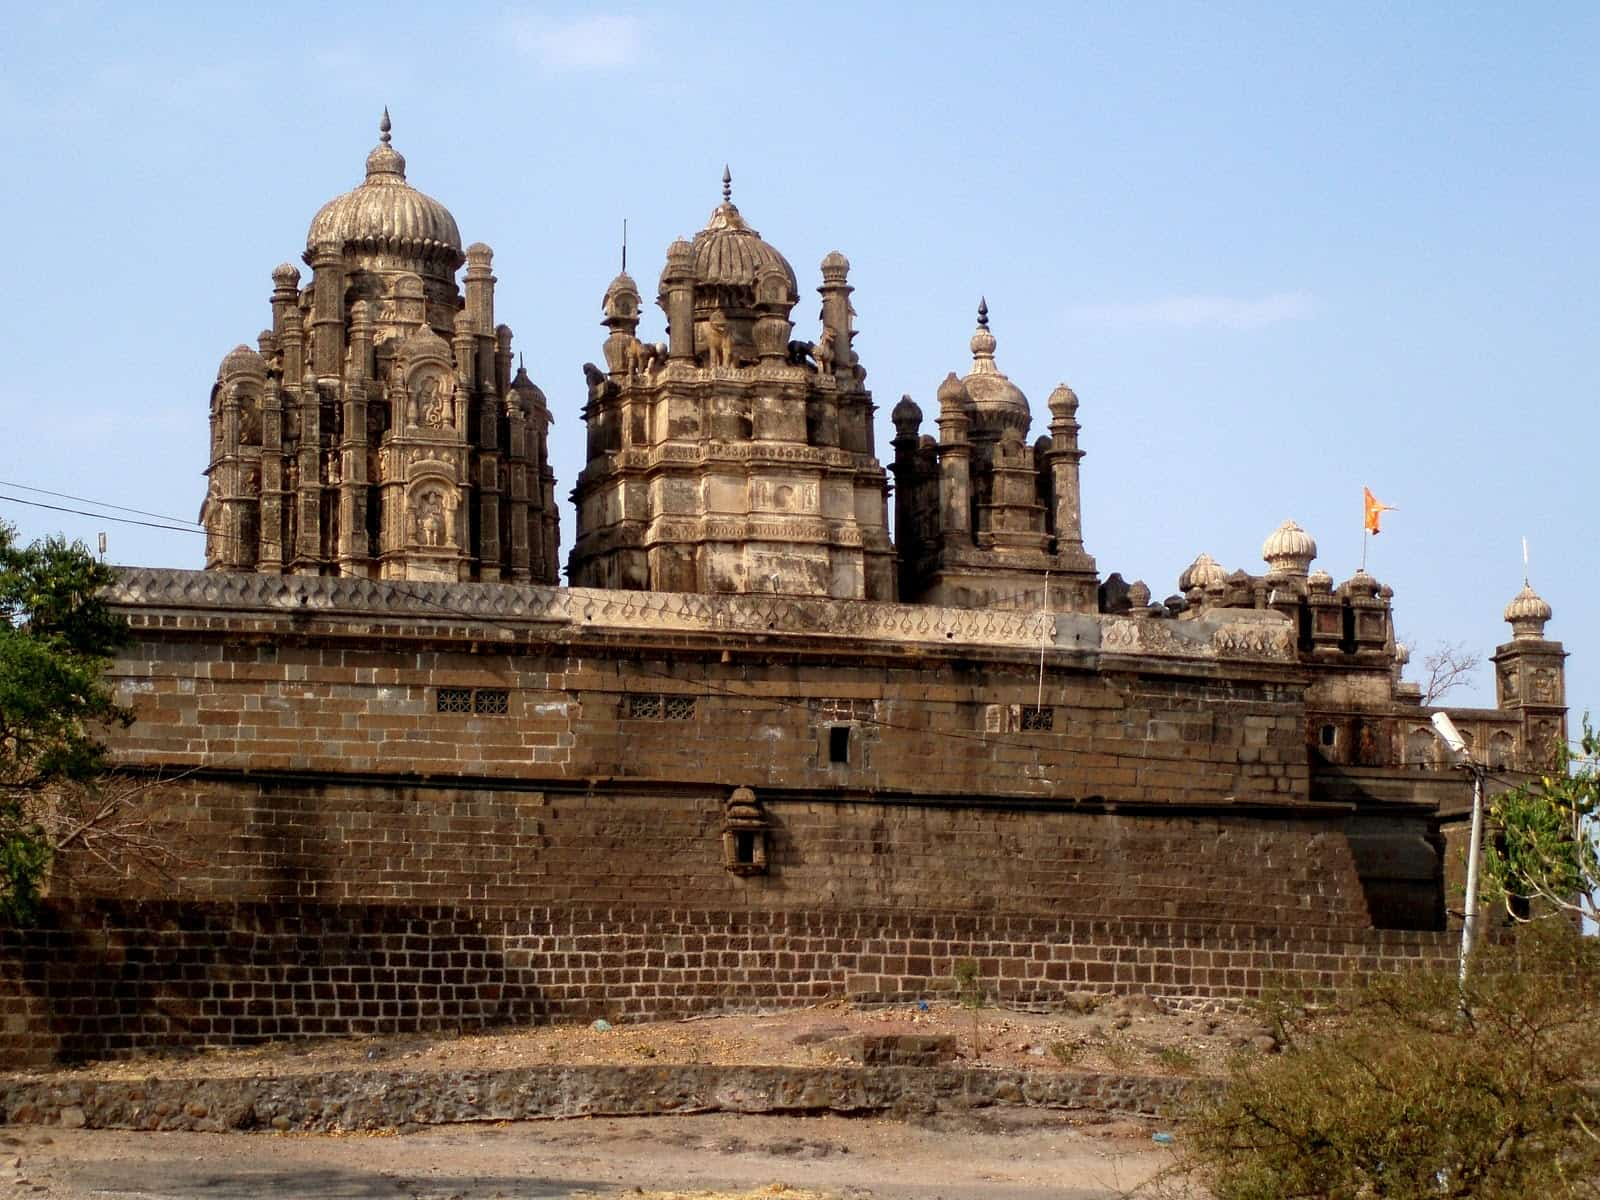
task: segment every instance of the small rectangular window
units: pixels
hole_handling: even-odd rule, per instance
[[[485,715],[506,715],[509,710],[509,698],[508,691],[503,689],[477,689],[473,695],[473,712]]]
[[[629,695],[626,707],[627,718],[653,720],[660,719],[662,714],[662,697],[658,695]]]
[[[436,691],[436,711],[440,713],[457,714],[467,714],[473,711],[472,690],[465,688],[441,688]]]
[[[663,719],[677,721],[693,720],[695,715],[695,697],[672,696],[663,698]]]
[[[851,728],[847,726],[831,726],[828,733],[829,762],[836,764],[849,763],[849,756]]]
[[[1039,707],[1023,706],[1020,711],[1020,731],[1027,732],[1053,731],[1054,708],[1049,706]]]

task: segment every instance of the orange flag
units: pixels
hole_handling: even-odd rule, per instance
[[[1397,511],[1394,507],[1380,502],[1368,488],[1364,487],[1364,527],[1367,532],[1376,535],[1380,533],[1380,513],[1387,511]]]

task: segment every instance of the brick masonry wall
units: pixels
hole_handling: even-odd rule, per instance
[[[156,778],[154,828],[174,851],[159,880],[103,876],[72,854],[58,862],[58,904],[38,931],[0,934],[0,1024],[6,1049],[33,1061],[123,1053],[156,1043],[235,1044],[263,1039],[809,1003],[832,994],[878,1002],[946,989],[956,961],[969,956],[1006,996],[1045,1005],[1079,988],[1146,992],[1184,1002],[1249,997],[1276,971],[1325,989],[1349,971],[1438,949],[1373,934],[1340,812],[1311,803],[1302,681],[1282,664],[1120,660],[1115,671],[1071,651],[1052,654],[1042,691],[1049,729],[1022,715],[1039,697],[1037,652],[1006,647],[853,645],[763,647],[761,635],[635,637],[567,628],[559,641],[528,634],[508,651],[504,628],[419,623],[376,633],[354,616],[134,610],[139,635],[112,673],[137,722],[112,738],[119,760]],[[754,787],[768,822],[766,874],[733,875],[723,865],[724,804],[735,786]],[[831,730],[846,730],[839,763]]]
[[[1008,654],[872,663],[844,654],[803,659],[745,655],[723,663],[719,654],[663,656],[657,648],[599,642],[589,647],[535,646],[514,655],[463,634],[442,646],[436,637],[352,644],[347,632],[265,634],[247,627],[156,632],[130,647],[112,671],[120,695],[139,719],[115,740],[120,757],[132,764],[485,777],[525,780],[643,779],[969,796],[1111,797],[1122,803],[1293,803],[1309,794],[1302,694],[1293,680],[1207,672],[1162,676],[1057,667],[1048,673],[1042,699],[1053,728],[1026,732],[1016,728],[1016,713],[1040,699],[1034,658]],[[506,691],[504,716],[439,712],[440,689]],[[638,700],[679,698],[687,719],[638,716]],[[836,724],[851,728],[848,763],[831,763],[825,730]]]
[[[948,994],[956,962],[972,957],[992,998],[1048,1007],[1081,990],[1145,995],[1178,1006],[1245,1000],[1278,983],[1324,995],[1363,973],[1452,958],[1452,935],[1323,929],[1286,931],[1249,925],[987,914],[878,911],[746,911],[617,906],[496,909],[271,903],[104,902],[57,905],[32,931],[0,931],[0,1019],[8,1062],[18,1066],[126,1054],[151,1045],[240,1045],[278,1038],[469,1028],[538,1020],[624,1019],[807,1004],[836,996],[873,1004]]]

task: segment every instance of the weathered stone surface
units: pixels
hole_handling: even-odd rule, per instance
[[[1208,1082],[1161,1077],[1036,1073],[891,1066],[853,1068],[552,1066],[477,1072],[373,1072],[199,1080],[84,1080],[72,1088],[0,1075],[0,1111],[8,1123],[156,1130],[365,1130],[460,1122],[676,1114],[715,1111],[747,1113],[863,1113],[1015,1104],[1155,1116],[1172,1114],[1180,1103],[1212,1086]]]

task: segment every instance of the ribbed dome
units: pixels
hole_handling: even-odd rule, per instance
[[[1504,619],[1512,625],[1515,637],[1542,638],[1544,626],[1553,616],[1553,608],[1536,593],[1526,581],[1524,586],[1507,605],[1504,611]]]
[[[793,268],[783,256],[746,223],[731,199],[731,176],[725,168],[723,180],[723,202],[714,210],[706,227],[695,235],[691,244],[695,281],[699,285],[753,288],[760,273],[769,266],[779,267],[787,278],[792,294],[798,294],[798,284]]]
[[[1027,432],[1031,417],[1026,396],[997,367],[994,357],[996,340],[988,328],[987,300],[981,299],[978,311],[978,327],[970,343],[974,358],[972,370],[963,380],[974,407],[974,414],[979,428],[997,431],[1009,427],[1023,434]]]
[[[219,368],[219,377],[226,377],[242,374],[263,375],[267,374],[267,364],[259,353],[247,345],[241,343],[224,357]]]
[[[1304,576],[1317,554],[1317,546],[1314,539],[1292,520],[1285,520],[1265,541],[1262,548],[1262,557],[1275,572],[1287,575]]]
[[[305,260],[311,264],[314,246],[329,240],[338,246],[415,256],[452,272],[464,262],[460,234],[454,218],[442,204],[410,186],[405,180],[405,159],[390,144],[390,123],[386,109],[380,128],[380,143],[368,156],[364,183],[325,204],[313,219],[308,230]]]
[[[1181,592],[1187,592],[1195,588],[1203,589],[1224,583],[1227,577],[1225,569],[1210,555],[1202,552],[1182,574],[1178,582],[1178,587]]]

